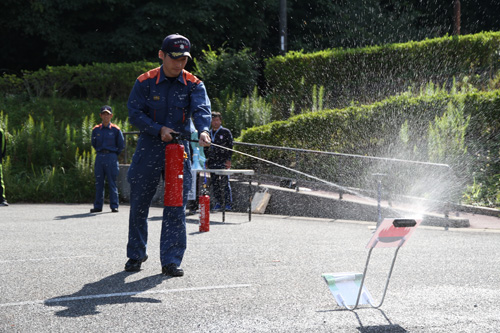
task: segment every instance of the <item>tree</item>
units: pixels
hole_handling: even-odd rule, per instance
[[[0,51],[1,57],[0,72],[18,73],[21,69],[34,70],[50,65],[127,62],[144,60],[155,61],[162,40],[168,33],[182,33],[192,41],[192,54],[197,58],[209,44],[214,49],[227,47],[237,51],[248,47],[259,60],[279,54],[279,0],[252,1],[248,0],[149,0],[1,0],[0,5]],[[287,0],[288,24],[288,50],[314,51],[339,47],[355,47],[423,39],[451,34],[453,30],[453,0]],[[497,14],[500,8],[499,0],[471,0],[461,2],[461,34],[468,34],[488,30],[500,30],[500,20]]]

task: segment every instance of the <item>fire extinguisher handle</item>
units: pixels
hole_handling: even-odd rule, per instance
[[[181,139],[181,134],[177,132],[170,132],[171,137],[172,135],[172,140],[168,143],[179,143],[179,142]]]

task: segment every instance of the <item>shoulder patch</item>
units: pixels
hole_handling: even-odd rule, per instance
[[[99,125],[96,125],[92,128],[94,129],[99,128],[103,125],[102,124],[98,124]]]
[[[111,124],[111,128],[117,128],[115,129],[121,130],[120,127],[119,127],[116,125],[112,123]]]
[[[137,79],[141,83],[145,81],[145,80],[157,78],[158,74],[159,76],[160,67],[155,68],[147,72],[140,75]]]
[[[201,80],[196,77],[196,76],[189,72],[185,70],[183,70],[183,76],[186,86],[188,81],[189,81],[195,84],[197,84],[201,83]]]

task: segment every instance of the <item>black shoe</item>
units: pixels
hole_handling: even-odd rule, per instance
[[[9,206],[8,202],[5,200],[1,202],[0,201],[0,206]]]
[[[118,208],[112,208],[112,212],[115,213],[119,212],[118,211]]]
[[[162,267],[162,273],[163,275],[175,277],[179,277],[184,275],[184,271],[175,264],[173,263],[167,265]]]
[[[94,208],[90,210],[90,213],[102,212],[102,209],[101,209]]]
[[[144,258],[139,260],[129,259],[125,265],[125,271],[131,272],[135,272],[140,271],[141,267],[141,264],[147,260],[148,258],[147,254]]]

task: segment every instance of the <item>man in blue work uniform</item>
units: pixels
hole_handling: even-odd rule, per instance
[[[225,210],[228,211],[232,209],[232,195],[229,180],[229,176],[216,175],[215,173],[211,173],[210,177],[210,181],[215,198],[215,204],[213,208],[216,211],[222,209],[222,203],[225,202]],[[210,134],[212,143],[224,147],[231,149],[233,148],[233,137],[230,130],[222,126],[222,115],[218,112],[213,112],[212,115],[211,129],[209,133]],[[232,150],[229,150],[215,146],[206,147],[207,165],[207,169],[231,169],[231,164]],[[222,199],[222,192],[224,192],[224,202]],[[224,186],[224,191],[221,190]]]
[[[94,203],[94,207],[89,211],[92,213],[101,212],[104,202],[104,183],[106,178],[109,186],[110,206],[112,212],[118,212],[119,203],[118,192],[116,181],[118,176],[119,170],[118,156],[124,148],[124,137],[119,127],[111,123],[112,113],[112,108],[106,105],[101,108],[100,115],[102,123],[93,127],[92,134],[91,143],[96,151],[95,166],[94,171],[95,177],[96,195]]]
[[[125,266],[125,271],[139,271],[142,263],[147,260],[147,240],[148,236],[147,219],[151,202],[165,168],[165,146],[173,139],[171,133],[180,133],[185,139],[190,137],[191,118],[199,134],[199,144],[204,147],[210,145],[210,138],[208,132],[211,120],[211,107],[203,82],[184,69],[190,55],[190,42],[186,37],[175,34],[165,37],[158,55],[163,65],[139,76],[135,83],[128,100],[129,122],[140,130],[138,142],[127,176],[131,188],[130,203],[129,231],[127,249],[128,260]],[[169,276],[181,276],[185,273],[180,267],[186,248],[187,238],[186,233],[185,210],[188,193],[191,187],[191,165],[189,156],[184,161],[183,177],[183,207],[164,207],[160,241],[160,257],[163,274]],[[188,141],[183,140],[182,144],[186,147],[185,152],[189,155]]]

